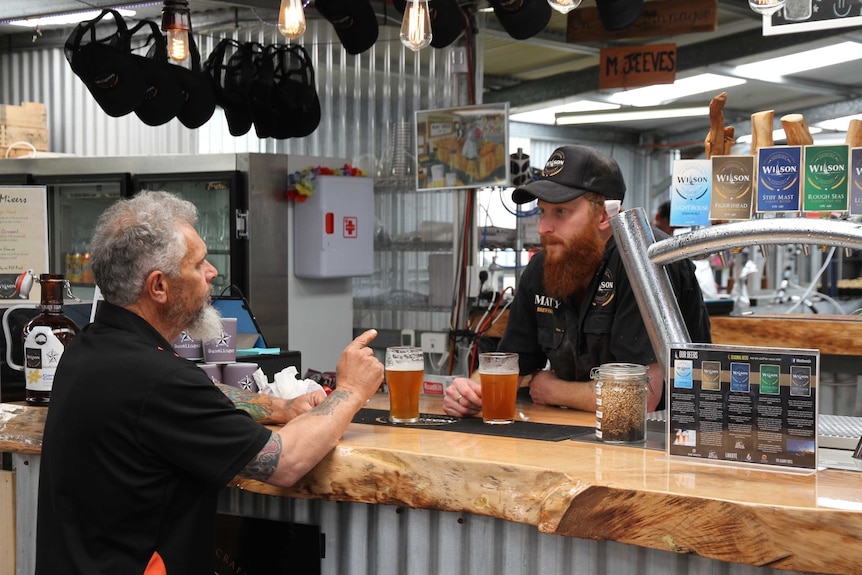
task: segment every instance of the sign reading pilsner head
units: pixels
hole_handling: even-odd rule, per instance
[[[548,25],[553,11],[547,1],[543,0],[489,0],[496,16],[501,25],[512,38],[520,40],[529,39],[543,30]]]
[[[144,100],[146,93],[145,77],[137,63],[130,53],[130,41],[128,29],[121,15],[113,10],[103,10],[101,14],[92,20],[82,22],[77,25],[65,43],[64,52],[73,72],[80,77],[101,108],[111,117],[119,117],[134,111]],[[97,38],[97,27],[101,33],[106,28],[111,32],[106,36]],[[113,19],[113,24],[106,18],[109,14]]]
[[[428,0],[429,14],[431,22],[432,37],[431,46],[440,49],[449,46],[464,32],[466,25],[466,19],[464,14],[456,0]],[[402,15],[405,11],[407,1],[413,0],[394,0],[393,5]]]
[[[332,24],[344,48],[349,54],[354,55],[361,53],[373,46],[377,39],[379,33],[377,20],[369,0],[316,0],[315,5],[319,13]]]

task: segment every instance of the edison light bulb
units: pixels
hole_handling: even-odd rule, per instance
[[[749,5],[752,10],[763,15],[769,16],[775,13],[784,7],[785,3],[785,0],[749,0]]]
[[[548,0],[548,2],[553,9],[560,13],[565,14],[575,9],[581,4],[582,0]]]
[[[408,48],[414,51],[417,51],[429,45],[432,39],[430,16],[428,8],[427,0],[408,0],[405,10],[400,33],[401,42]]]
[[[163,7],[161,28],[166,34],[168,58],[181,63],[189,57],[189,35],[191,28],[190,15],[188,7],[188,0],[165,0]]]
[[[290,39],[296,39],[303,35],[306,29],[306,20],[302,4],[302,0],[282,0],[279,12],[278,28],[280,33],[284,36]]]
[[[170,29],[166,31],[168,57],[177,62],[181,62],[188,58],[189,54],[189,34],[188,30],[178,29]]]

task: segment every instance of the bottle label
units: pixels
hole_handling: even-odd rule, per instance
[[[26,389],[32,391],[51,391],[57,366],[65,348],[63,344],[56,336],[53,330],[46,326],[34,326],[24,341],[24,350]]]

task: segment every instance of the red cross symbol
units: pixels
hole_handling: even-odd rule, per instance
[[[347,216],[343,218],[343,238],[352,238],[354,239],[358,237],[357,234],[358,227],[357,223],[357,219],[358,218],[354,217]]]

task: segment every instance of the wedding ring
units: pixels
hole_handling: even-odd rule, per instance
[[[456,401],[460,406],[461,404],[461,400],[463,397],[463,395],[461,394],[459,394],[456,400]]]

